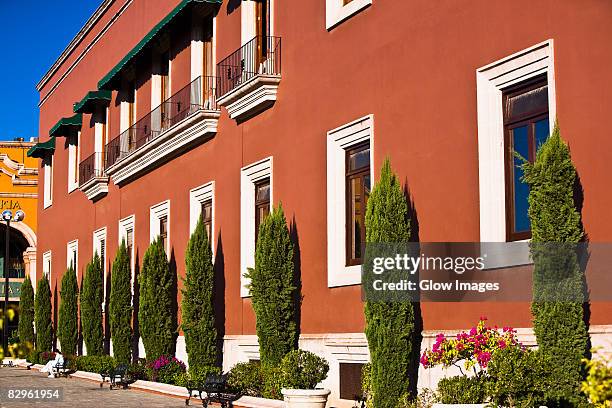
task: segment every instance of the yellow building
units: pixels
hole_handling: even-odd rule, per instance
[[[29,275],[35,286],[36,270],[36,245],[38,160],[27,156],[27,151],[36,143],[17,140],[15,141],[0,141],[0,213],[5,210],[10,210],[14,213],[18,210],[25,211],[25,219],[20,222],[10,222],[10,232],[8,273],[9,279],[9,301],[13,304],[19,301],[20,288],[25,276]],[[0,258],[4,259],[5,253],[6,221],[0,221]],[[1,299],[4,300],[4,279],[3,262],[0,262],[0,275],[2,279],[0,286]]]

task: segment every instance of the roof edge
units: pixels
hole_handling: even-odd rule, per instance
[[[107,10],[116,0],[103,0],[101,4],[87,21],[52,65],[47,71],[36,85],[37,92],[40,92],[43,86],[47,84],[51,78],[68,57],[80,43]]]

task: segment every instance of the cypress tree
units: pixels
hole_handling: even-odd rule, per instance
[[[35,316],[36,338],[36,349],[39,351],[51,351],[53,340],[53,329],[51,315],[51,293],[48,279],[44,274],[41,279],[38,281],[35,299]]]
[[[583,307],[585,299],[584,275],[580,268],[576,253],[576,245],[582,240],[583,234],[580,216],[574,201],[576,173],[567,144],[561,138],[559,129],[556,125],[552,134],[540,147],[533,164],[523,161],[524,180],[531,187],[528,199],[532,234],[531,250],[534,264],[532,313],[534,317],[534,328],[540,352],[553,368],[550,379],[555,385],[544,390],[550,406],[580,406],[586,402],[579,392],[582,378],[581,361],[588,351],[588,336]]]
[[[139,277],[140,289],[140,302],[138,315],[140,328],[146,354],[148,360],[152,360],[162,355],[175,355],[177,328],[177,320],[175,304],[176,300],[176,275],[171,272],[165,251],[160,236],[149,247],[144,255],[142,269]]]
[[[294,283],[294,251],[282,206],[280,205],[264,219],[259,228],[255,257],[255,267],[250,269],[246,276],[251,279],[250,288],[252,302],[256,317],[256,328],[259,344],[261,362],[263,366],[278,366],[285,355],[290,351],[296,348],[298,336],[297,332],[295,298],[297,288]]]
[[[371,390],[373,407],[378,408],[395,407],[401,396],[410,389],[409,378],[411,362],[415,347],[420,347],[415,343],[415,321],[413,305],[406,301],[386,302],[367,301],[365,305],[366,326],[365,330],[371,357]],[[392,171],[390,161],[386,159],[381,170],[380,179],[373,188],[367,203],[366,218],[366,243],[393,244],[404,248],[410,238],[410,226],[407,203],[398,179]]]
[[[19,304],[19,320],[18,331],[20,342],[23,344],[29,344],[33,346],[35,341],[34,326],[33,328],[34,318],[34,294],[32,285],[29,276],[26,276],[21,286],[21,292]]]
[[[103,349],[102,305],[103,299],[103,271],[100,258],[96,252],[91,262],[87,265],[86,272],[83,282],[82,293],[80,299],[81,303],[81,317],[83,337],[88,355],[103,355]]]
[[[132,332],[132,297],[131,280],[130,261],[126,246],[124,241],[121,242],[112,267],[110,299],[108,307],[109,309],[109,320],[112,343],[113,343],[113,355],[119,364],[128,364],[131,360],[132,348],[131,350]]]
[[[58,336],[61,346],[61,350],[63,354],[72,355],[76,354],[78,337],[78,286],[76,273],[72,265],[64,273],[61,281],[59,314],[58,331]]]
[[[184,280],[184,285],[182,303],[182,329],[184,333],[187,353],[190,367],[200,367],[215,366],[217,359],[217,333],[215,324],[214,303],[214,272],[210,242],[203,223],[199,220],[195,230],[190,239],[186,252],[186,276]]]

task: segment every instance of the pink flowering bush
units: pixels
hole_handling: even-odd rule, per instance
[[[516,330],[510,327],[505,327],[499,331],[498,326],[492,327],[486,325],[486,317],[481,317],[477,325],[468,332],[462,332],[453,337],[447,337],[442,333],[437,335],[436,341],[431,350],[425,350],[421,357],[420,362],[425,369],[440,365],[444,367],[457,366],[463,372],[459,364],[462,360],[465,370],[473,370],[478,376],[485,370],[493,354],[499,350],[509,348],[517,348],[523,351],[524,347],[516,339]]]
[[[170,384],[174,384],[175,378],[178,378],[177,374],[181,374],[186,372],[186,367],[185,363],[173,357],[162,355],[155,360],[147,364],[147,376],[152,381]]]

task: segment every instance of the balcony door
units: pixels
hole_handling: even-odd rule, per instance
[[[213,22],[211,17],[205,18],[204,27],[203,56],[203,75],[202,79],[204,108],[208,109],[211,108],[212,102],[214,99],[214,90],[215,86],[214,77],[213,39]]]
[[[270,22],[269,18],[270,12],[270,0],[258,0],[256,3],[255,17],[256,37],[256,66],[260,71],[265,68],[262,65],[267,59],[268,38],[270,34]]]

